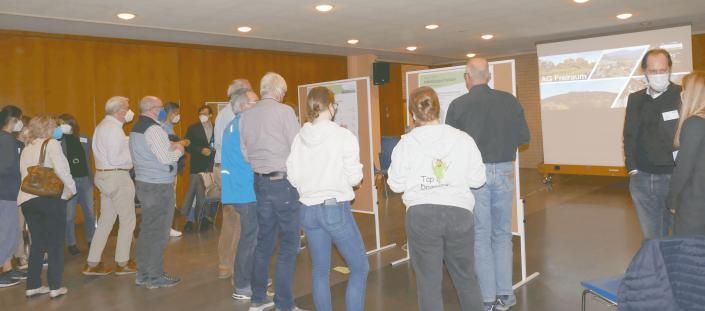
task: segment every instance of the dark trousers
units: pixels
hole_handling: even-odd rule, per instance
[[[276,242],[279,238],[279,253],[277,257],[277,262],[275,280],[275,295],[274,300],[277,310],[288,311],[294,309],[294,301],[292,285],[295,269],[296,260],[300,243],[299,238],[300,228],[299,209],[300,205],[297,191],[286,179],[272,180],[267,177],[255,176],[255,189],[257,201],[257,211],[259,231],[257,237],[257,244],[255,250],[254,274],[252,284],[253,290],[252,303],[262,303],[266,298],[266,290],[268,281],[269,263]]]
[[[64,266],[64,244],[66,224],[66,201],[59,198],[38,197],[27,201],[21,205],[32,239],[28,262],[27,289],[35,289],[42,286],[41,274],[43,266],[44,253],[48,255],[48,269],[47,276],[50,289],[55,290],[61,288],[62,278]]]
[[[142,218],[140,226],[140,231],[137,244],[136,257],[138,271],[137,278],[141,280],[154,279],[161,277],[164,272],[163,267],[163,255],[169,239],[169,234],[174,213],[175,200],[174,183],[164,184],[155,184],[136,181],[136,194],[141,204],[142,214]]]
[[[480,287],[476,276],[474,262],[474,218],[471,211],[457,207],[437,205],[415,205],[408,209],[406,219],[406,228],[409,246],[410,258],[416,277],[419,311],[443,311],[442,285],[444,260],[456,290],[462,311],[478,311],[482,309],[482,300]]]

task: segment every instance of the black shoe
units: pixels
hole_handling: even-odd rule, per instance
[[[192,232],[193,230],[193,222],[189,221],[187,221],[184,226],[183,232]]]
[[[27,278],[27,273],[25,272],[13,269],[4,274],[4,276],[8,277],[14,280],[26,280]]]
[[[75,245],[72,245],[68,246],[68,251],[71,255],[76,256],[74,255],[79,255],[81,253],[77,246]]]
[[[205,231],[209,229],[212,224],[212,222],[206,218],[205,218],[201,220],[200,231]]]

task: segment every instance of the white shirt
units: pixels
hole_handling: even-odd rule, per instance
[[[75,182],[72,177],[68,161],[64,154],[60,143],[54,139],[50,139],[47,145],[45,153],[45,161],[43,166],[53,168],[55,173],[64,184],[63,192],[61,198],[67,200],[77,193]],[[35,139],[23,149],[20,160],[20,168],[22,180],[28,175],[27,168],[33,166],[40,165],[39,160],[41,153],[41,147],[45,139]],[[27,201],[37,197],[38,196],[23,192],[20,190],[18,194],[17,202],[18,206]]]
[[[221,163],[222,139],[224,130],[228,125],[233,120],[235,116],[232,110],[229,105],[223,109],[218,112],[215,122],[213,135],[215,135],[214,141],[216,152],[214,161],[217,165]]]
[[[316,123],[306,123],[294,139],[291,147],[291,151],[286,162],[287,178],[300,194],[300,202],[308,206],[322,204],[325,200],[334,198],[339,202],[352,201],[355,197],[353,187],[359,184],[363,177],[362,166],[359,155],[359,144],[357,138],[348,130],[331,121],[320,121]]]
[[[130,169],[133,167],[130,153],[129,142],[129,137],[124,134],[123,127],[123,123],[118,120],[114,117],[108,115],[99,123],[95,130],[92,144],[92,148],[95,160],[96,169]]]
[[[470,188],[482,187],[486,180],[486,173],[481,154],[473,139],[466,133],[444,124],[438,125],[427,125],[415,128],[409,133],[404,135],[393,151],[391,165],[388,172],[388,184],[393,192],[404,192],[402,199],[407,208],[412,206],[426,204],[452,206],[473,210],[475,201]]]

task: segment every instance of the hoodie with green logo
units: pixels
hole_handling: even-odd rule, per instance
[[[478,188],[484,185],[486,180],[485,168],[480,152],[473,139],[466,133],[444,124],[417,127],[403,137],[392,152],[392,161],[389,171],[388,185],[395,192],[404,192],[402,198],[407,208],[415,205],[428,204],[452,206],[473,210],[474,206],[474,199],[470,188]]]

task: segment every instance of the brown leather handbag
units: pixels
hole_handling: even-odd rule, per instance
[[[26,193],[42,197],[50,197],[59,198],[62,196],[64,185],[60,178],[55,173],[53,168],[45,167],[46,149],[48,143],[50,139],[46,139],[43,143],[41,147],[40,157],[38,165],[29,167],[27,169],[28,175],[23,180],[21,186],[21,190]]]

